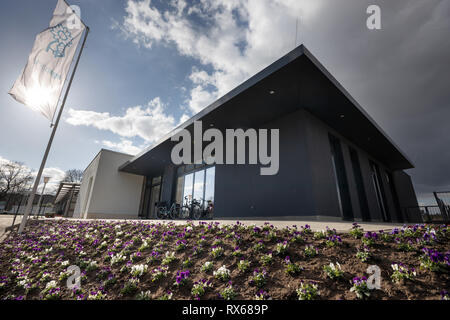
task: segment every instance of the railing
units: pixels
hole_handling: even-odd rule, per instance
[[[423,206],[409,207],[403,208],[403,213],[405,217],[407,222],[426,223],[444,223],[449,222],[447,213],[441,211],[441,207],[437,205],[432,206]]]
[[[434,195],[439,208],[444,220],[444,221],[449,222],[450,220],[450,191],[442,191],[440,192],[433,192]]]

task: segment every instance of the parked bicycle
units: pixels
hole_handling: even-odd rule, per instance
[[[185,196],[185,204],[181,207],[180,214],[180,218],[183,219],[194,219],[198,220],[201,215],[202,207],[201,208],[201,203],[195,199],[194,198],[193,200],[191,196]]]
[[[211,200],[207,200],[206,202],[206,206],[202,205],[201,204],[201,208],[200,212],[196,211],[194,214],[193,218],[196,220],[203,219],[212,219],[213,217],[213,209],[214,211],[213,203]],[[200,199],[201,201],[201,203],[205,203],[204,199]]]
[[[193,196],[185,196],[185,200],[182,206],[174,202],[170,207],[167,206],[167,202],[163,202],[155,203],[156,209],[156,217],[159,219],[191,219],[195,220],[204,219],[212,219],[214,210],[213,203],[211,200],[206,201],[207,204],[206,207],[203,205],[204,201],[203,199],[198,200],[191,197]]]
[[[173,202],[169,209],[166,202],[161,202],[156,204],[156,215],[158,219],[176,219],[179,215],[180,217],[180,205]]]
[[[190,200],[190,197],[185,197],[186,202],[185,203],[181,210],[183,216],[188,217],[195,220],[204,219],[212,219],[213,215],[213,202],[209,199],[205,208],[204,204],[204,200],[202,199],[199,200],[195,199]]]

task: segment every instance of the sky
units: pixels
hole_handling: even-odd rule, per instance
[[[165,0],[70,0],[70,4],[80,6],[81,18],[91,29],[46,166],[46,174],[52,175],[53,187],[67,169],[85,169],[101,148],[135,154],[208,105],[300,44],[304,44],[409,157],[417,168],[405,171],[411,175],[420,203],[431,203],[431,191],[450,190],[450,18],[450,1],[444,0],[213,0]],[[48,26],[57,0],[1,0],[0,5],[0,121],[0,161],[17,160],[34,169],[38,168],[51,130],[47,119],[13,100],[7,93],[25,65],[36,34]],[[366,25],[368,6],[374,4],[381,8],[381,30],[369,30]]]

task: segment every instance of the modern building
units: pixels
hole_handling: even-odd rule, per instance
[[[101,151],[85,171],[75,215],[80,217],[155,218],[154,204],[159,201],[181,203],[185,196],[214,201],[214,218],[278,218],[330,220],[401,221],[415,220],[404,216],[402,208],[418,206],[410,176],[403,171],[414,167],[407,157],[336,80],[305,47],[301,45],[246,81],[165,136],[157,143],[135,156],[126,155],[105,150]],[[176,166],[171,162],[171,150],[177,142],[171,141],[171,137],[184,128],[193,133],[194,121],[202,121],[203,128],[216,128],[223,132],[227,129],[279,129],[279,172],[275,175],[260,175],[260,165],[246,164],[186,165]]]

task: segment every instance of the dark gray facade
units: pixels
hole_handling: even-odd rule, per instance
[[[336,220],[379,221],[407,221],[402,214],[402,207],[418,206],[410,177],[402,170],[414,167],[410,161],[328,72],[304,47],[300,46],[217,101],[179,127],[192,131],[194,120],[201,120],[206,128],[212,126],[222,131],[226,129],[248,128],[280,129],[279,173],[271,176],[260,175],[260,165],[214,165],[214,218],[256,218],[261,217]],[[184,172],[170,162],[170,152],[175,143],[170,141],[173,131],[156,144],[120,167],[122,171],[146,176],[142,192],[141,217],[152,217],[152,190],[159,193],[156,199],[170,203],[179,199],[179,177],[195,171],[195,166]],[[161,182],[152,183],[152,178],[162,176]]]

